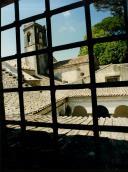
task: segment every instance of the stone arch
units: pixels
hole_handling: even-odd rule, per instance
[[[98,105],[97,108],[97,114],[99,118],[101,117],[105,118],[106,117],[110,117],[109,111],[108,110],[105,106],[101,105]]]
[[[121,105],[117,107],[116,108],[114,112],[114,115],[112,116],[117,117],[128,117],[128,106],[126,105]]]
[[[87,110],[82,106],[75,106],[75,107],[73,111],[72,116],[90,116],[87,114]]]

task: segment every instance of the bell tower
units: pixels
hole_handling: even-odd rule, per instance
[[[24,25],[24,46],[25,52],[27,52],[39,50],[44,48],[47,47],[46,30],[45,26],[43,26],[39,24],[32,22],[31,23]],[[32,56],[25,58],[25,65],[30,69],[35,71],[35,75],[47,75],[48,73],[48,58],[47,54],[43,54],[39,55]]]

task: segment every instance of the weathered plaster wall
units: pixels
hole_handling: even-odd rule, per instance
[[[108,77],[113,76],[119,76],[120,78],[119,80],[121,81],[128,80],[128,76],[127,72],[128,74],[128,69],[127,64],[113,64],[115,65],[111,65],[107,67],[96,72],[96,81],[99,82],[104,82],[107,80],[104,78]]]
[[[63,82],[67,81],[67,83],[70,83],[78,81],[81,79],[82,79],[83,76],[87,76],[89,75],[89,64],[87,63],[82,63],[84,64],[71,65],[73,66],[57,69],[58,70],[54,70],[55,76],[62,80]],[[83,75],[82,77],[81,75],[82,73]]]

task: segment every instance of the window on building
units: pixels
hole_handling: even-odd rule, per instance
[[[113,82],[120,81],[120,76],[110,76],[105,78],[106,82]]]

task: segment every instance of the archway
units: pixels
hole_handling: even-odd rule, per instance
[[[74,109],[73,114],[72,112],[72,116],[90,116],[87,114],[87,110],[82,106],[76,106]]]
[[[114,115],[112,116],[117,117],[128,117],[128,106],[124,105],[121,105],[117,107],[116,108],[114,112]]]
[[[110,119],[110,115],[108,110],[105,106],[101,105],[98,105],[97,108],[97,114],[99,118],[102,117],[104,118],[109,117]]]
[[[71,107],[68,105],[67,106],[65,110],[65,114],[66,116],[70,116],[72,111]]]

